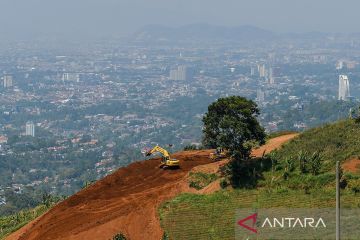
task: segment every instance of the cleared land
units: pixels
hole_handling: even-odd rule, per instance
[[[189,191],[187,179],[188,174],[194,167],[207,164],[211,164],[210,169],[214,168],[218,163],[210,163],[209,154],[212,150],[182,152],[172,155],[181,161],[181,169],[164,171],[158,167],[160,159],[155,159],[134,163],[97,182],[93,185],[74,195],[56,206],[39,218],[8,237],[8,239],[110,239],[117,233],[122,232],[132,240],[155,239],[161,239],[163,232],[160,226],[157,209],[162,202],[171,199],[181,193]],[[295,134],[283,136],[270,140],[268,144],[254,151],[254,155],[261,156],[264,151],[270,151],[280,146],[285,142],[297,135]],[[190,215],[187,221],[192,221]]]

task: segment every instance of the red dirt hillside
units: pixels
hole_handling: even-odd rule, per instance
[[[163,170],[158,168],[160,160],[155,159],[134,163],[110,175],[60,203],[45,214],[8,237],[7,240],[24,239],[28,240],[57,239],[111,239],[118,232],[124,233],[130,240],[161,239],[162,233],[157,215],[157,209],[160,203],[170,199],[187,190],[184,184],[188,172],[196,166],[210,164],[209,156],[210,150],[181,152],[172,155],[180,161],[181,169],[173,170]],[[268,152],[280,146],[285,142],[293,138],[297,134],[291,134],[272,139],[269,143],[254,151],[252,155],[261,156],[265,150]]]

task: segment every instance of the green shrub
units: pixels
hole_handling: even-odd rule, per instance
[[[202,189],[207,186],[212,182],[216,180],[219,177],[215,174],[210,174],[198,172],[190,172],[189,175],[189,179],[190,179],[189,183],[189,187],[190,187],[194,188],[198,190]]]
[[[310,171],[314,176],[319,174],[322,166],[322,157],[319,151],[315,151],[309,159],[309,165]]]
[[[113,240],[126,240],[127,239],[123,233],[117,233],[117,234],[113,236]]]
[[[289,177],[291,172],[293,172],[295,170],[295,166],[294,159],[291,157],[285,159],[285,164],[284,168],[283,177],[284,180],[288,180]]]
[[[360,175],[356,175],[352,173],[348,172],[346,172],[343,176],[347,179],[349,180],[354,179],[355,180],[360,179]]]
[[[170,239],[167,233],[165,231],[162,237],[162,240],[169,240]]]
[[[292,157],[288,157],[287,159],[286,157],[285,163],[285,167],[289,172],[293,172],[295,169],[295,161]]]
[[[307,164],[308,166],[308,153],[304,151],[301,150],[298,154],[297,159],[298,159],[301,173],[307,173],[308,171]]]
[[[220,187],[223,189],[224,189],[230,185],[229,181],[225,179],[221,179],[220,183]]]
[[[182,149],[185,151],[197,150],[201,149],[197,146],[193,144],[189,144],[191,145],[187,145]]]
[[[200,190],[204,187],[200,186],[200,184],[198,182],[194,181],[190,181],[189,186],[189,187],[194,188],[197,190]]]

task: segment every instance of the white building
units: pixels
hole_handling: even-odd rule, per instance
[[[13,77],[9,75],[5,75],[3,79],[3,84],[4,88],[8,88],[13,86]]]
[[[35,126],[33,122],[27,122],[26,125],[26,130],[25,134],[26,136],[30,136],[35,137]]]
[[[169,75],[170,80],[177,80],[182,81],[189,80],[189,74],[186,66],[179,66],[177,67],[179,68],[170,70],[170,77]]]
[[[253,76],[255,75],[255,68],[253,67],[251,67],[250,71],[250,75]]]
[[[272,85],[275,84],[275,81],[273,73],[273,69],[271,68],[269,68],[268,77],[268,83]]]
[[[258,65],[259,78],[260,77],[266,77],[266,68],[264,64],[260,65]]]
[[[350,91],[349,80],[347,75],[339,75],[339,87],[338,100],[342,100],[345,101],[349,99],[350,95]]]

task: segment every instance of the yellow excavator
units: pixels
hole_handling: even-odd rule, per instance
[[[152,154],[157,152],[161,153],[163,157],[161,163],[160,168],[178,168],[180,167],[179,160],[175,159],[172,159],[169,154],[168,151],[158,146],[155,146],[154,148],[146,152],[145,155],[148,156],[152,155]]]

